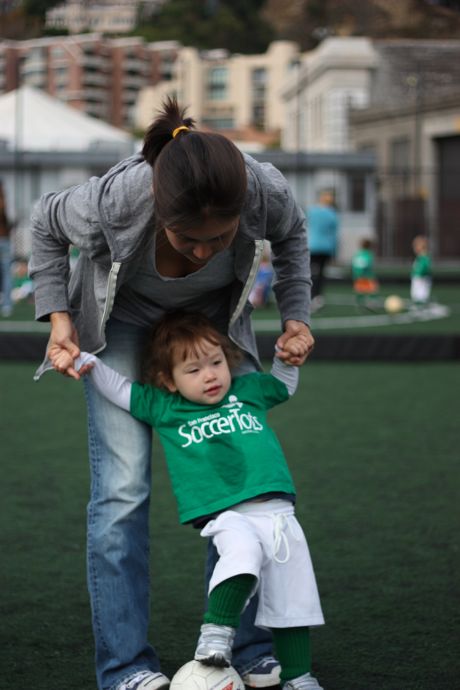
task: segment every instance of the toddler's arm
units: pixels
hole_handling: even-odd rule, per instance
[[[130,402],[132,381],[106,365],[96,356],[82,351],[80,355],[75,361],[75,368],[77,371],[84,365],[90,365],[92,368],[89,374],[96,389],[109,400],[123,409],[130,411]]]
[[[295,392],[297,388],[299,379],[299,367],[286,364],[275,355],[271,370],[271,374],[286,385],[289,395],[292,396]]]

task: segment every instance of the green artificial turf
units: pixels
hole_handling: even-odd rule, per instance
[[[459,378],[458,364],[336,364],[313,362],[303,367],[300,388],[294,399],[273,411],[271,418],[283,444],[298,487],[297,513],[309,540],[327,624],[313,633],[314,670],[326,690],[431,690],[458,687],[460,674],[459,648],[459,525],[458,400]],[[32,383],[33,364],[0,364],[2,464],[0,540],[1,550],[0,583],[1,599],[0,688],[33,688],[37,690],[94,690],[93,647],[85,580],[85,511],[89,481],[86,456],[85,415],[81,384],[50,373],[38,383]],[[163,460],[156,452],[152,499],[152,640],[158,648],[165,672],[171,674],[193,654],[203,603],[205,543],[193,529],[179,526]]]

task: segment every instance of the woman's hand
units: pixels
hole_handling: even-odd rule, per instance
[[[64,375],[69,376],[78,380],[82,374],[87,373],[82,368],[78,373],[74,367],[74,360],[79,356],[80,352],[78,336],[77,332],[67,312],[55,312],[50,315],[51,331],[47,351],[47,355],[53,365],[55,370]]]
[[[276,346],[278,350],[276,356],[288,365],[297,366],[301,366],[305,361],[313,349],[315,341],[308,326],[303,322],[292,320],[285,321],[285,332],[277,339]]]

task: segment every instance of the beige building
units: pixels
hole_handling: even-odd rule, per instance
[[[285,84],[282,94],[286,115],[283,122],[281,141],[282,148],[287,151],[346,151],[351,150],[349,131],[348,114],[351,107],[358,108],[365,107],[368,103],[372,73],[377,63],[377,55],[370,40],[366,38],[353,37],[345,38],[335,37],[325,39],[316,49],[304,55]]]
[[[231,55],[225,50],[202,51],[187,47],[180,48],[172,68],[172,77],[168,82],[162,81],[154,86],[143,89],[139,95],[135,119],[137,126],[145,129],[151,121],[152,113],[160,106],[166,95],[176,95],[180,102],[189,106],[189,111],[201,125],[231,133],[234,139],[240,137],[254,141],[268,136],[273,141],[278,141],[285,117],[285,105],[281,98],[281,91],[289,74],[299,59],[298,45],[288,41],[276,41],[271,44],[265,54],[255,55]]]

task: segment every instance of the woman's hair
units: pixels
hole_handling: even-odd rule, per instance
[[[155,202],[155,215],[158,228],[166,228],[179,231],[198,228],[206,218],[232,218],[239,215],[243,206],[247,189],[246,168],[242,153],[230,140],[220,134],[196,131],[194,119],[185,116],[185,109],[180,108],[175,98],[167,98],[159,114],[145,135],[142,153],[145,159],[153,167],[153,190]]]
[[[205,315],[197,312],[190,312],[176,311],[167,314],[155,325],[147,349],[144,381],[166,389],[166,382],[172,381],[172,371],[178,361],[183,361],[191,355],[198,356],[203,349],[203,344],[208,343],[222,348],[230,369],[241,360],[241,353],[231,342],[228,337],[219,332]]]

